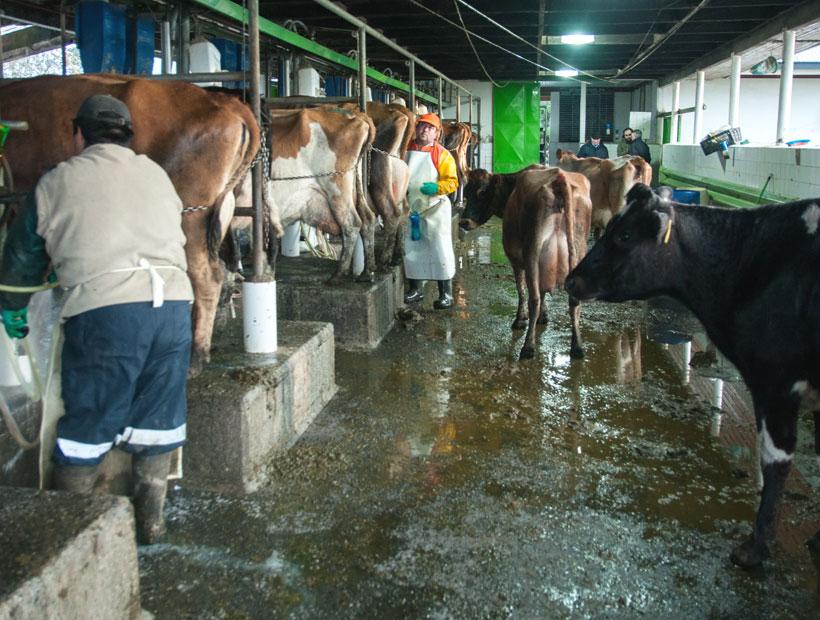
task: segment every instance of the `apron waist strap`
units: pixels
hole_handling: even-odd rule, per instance
[[[164,289],[165,281],[157,271],[161,269],[173,269],[185,272],[180,268],[173,265],[154,265],[144,258],[140,258],[138,262],[138,266],[111,270],[111,273],[116,273],[142,271],[148,271],[150,277],[152,290],[152,306],[155,308],[161,307],[164,302]]]

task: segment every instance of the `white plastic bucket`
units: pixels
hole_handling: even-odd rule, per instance
[[[281,251],[283,256],[290,257],[298,257],[300,252],[301,222],[297,221],[289,225],[285,228],[284,234],[281,240]]]

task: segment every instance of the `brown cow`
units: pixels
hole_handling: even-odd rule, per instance
[[[462,122],[451,122],[444,124],[441,140],[442,144],[450,151],[456,162],[459,185],[465,184],[467,176],[470,171],[468,156],[468,150],[472,141],[473,135],[469,124]]]
[[[651,181],[651,170],[642,158],[636,157],[643,165],[633,163],[631,155],[612,160],[590,157],[578,158],[574,153],[559,150],[557,152],[558,161],[557,166],[563,170],[580,173],[589,179],[591,188],[592,214],[592,225],[597,237],[603,232],[612,216],[624,206],[626,194],[635,183],[642,181],[645,165],[649,170],[649,177]]]
[[[361,180],[360,167],[361,158],[375,135],[374,125],[365,114],[337,107],[323,106],[318,108],[276,109],[269,111],[270,176],[266,193],[275,207],[276,214],[273,219],[283,227],[297,221],[302,221],[325,232],[343,237],[343,246],[337,269],[331,281],[337,281],[351,274],[353,248],[361,229],[365,244],[366,268],[359,280],[372,280],[375,264],[372,239],[375,216],[367,204]]]
[[[375,125],[376,133],[370,158],[370,169],[368,181],[369,198],[374,210],[382,219],[384,227],[384,245],[378,261],[379,268],[388,270],[391,266],[400,264],[403,256],[404,240],[403,232],[409,212],[406,199],[407,189],[409,182],[409,169],[403,158],[415,128],[415,116],[406,108],[398,104],[384,104],[377,102],[367,102],[367,113]]]
[[[189,275],[194,289],[192,373],[196,373],[209,358],[214,319],[224,272],[216,254],[233,209],[233,189],[246,174],[259,147],[259,128],[250,109],[236,98],[224,94],[212,93],[185,82],[155,81],[126,76],[102,75],[48,76],[16,81],[0,87],[0,109],[5,118],[28,121],[31,130],[16,134],[5,146],[17,186],[22,190],[31,189],[44,171],[74,154],[72,120],[83,100],[94,94],[110,94],[127,103],[132,116],[134,135],[131,147],[135,152],[147,155],[165,169],[186,208],[203,208],[183,214],[183,229],[188,240],[185,247]]]
[[[469,230],[484,223],[494,214],[504,219],[502,236],[505,252],[513,268],[518,292],[518,309],[512,329],[520,329],[527,325],[525,341],[520,353],[521,360],[535,355],[535,323],[547,324],[548,316],[544,300],[545,294],[562,285],[569,271],[577,265],[586,253],[591,214],[590,183],[583,175],[552,168],[533,168],[511,174],[491,174],[481,169],[471,170],[465,192],[467,204],[461,227]],[[570,295],[569,304],[572,327],[571,358],[584,357],[579,330],[580,307],[578,301]],[[524,287],[528,290],[528,314],[524,308]]]

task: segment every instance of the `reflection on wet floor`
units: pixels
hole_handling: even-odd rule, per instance
[[[271,485],[257,494],[236,498],[179,489],[171,496],[168,544],[140,553],[143,605],[160,618],[199,617],[388,618],[722,617],[818,617],[817,576],[802,543],[804,524],[817,525],[817,501],[808,492],[792,490],[781,542],[766,569],[753,575],[733,568],[727,559],[731,547],[750,530],[758,496],[754,481],[753,424],[737,417],[736,377],[718,361],[695,369],[688,362],[708,349],[696,322],[667,303],[583,304],[581,325],[587,351],[585,360],[570,360],[566,295],[556,291],[548,326],[539,328],[537,358],[517,361],[523,333],[510,330],[517,303],[512,273],[504,260],[497,225],[466,235],[456,248],[462,265],[454,286],[455,308],[449,312],[434,311],[430,294],[418,309],[422,321],[394,329],[373,353],[336,352],[338,394],[294,447],[271,464]],[[723,386],[719,408],[715,404],[717,380]]]

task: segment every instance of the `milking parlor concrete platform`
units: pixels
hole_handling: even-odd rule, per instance
[[[131,503],[125,498],[109,495],[84,496],[68,493],[42,492],[26,488],[0,487],[0,618],[30,619],[51,618],[138,618],[141,612],[138,565]]]
[[[326,321],[334,324],[336,345],[345,350],[369,350],[377,347],[394,325],[396,310],[403,306],[403,277],[401,267],[396,267],[386,273],[377,273],[374,282],[368,283],[350,281],[332,285],[328,283],[337,266],[336,261],[307,256],[290,258],[284,257],[277,258],[277,308],[280,318],[297,321]]]
[[[265,467],[273,457],[293,444],[336,392],[333,326],[329,323],[280,321],[278,325],[279,347],[273,355],[253,355],[242,353],[242,320],[232,320],[215,334],[211,363],[188,386],[188,442],[183,451],[184,486],[220,492],[248,493],[267,481]],[[77,618],[81,617],[136,618],[140,613],[139,580],[132,508],[129,499],[100,493],[89,496],[0,486],[0,618]],[[127,493],[130,486],[130,457],[116,448],[107,456],[98,485],[101,491]]]
[[[215,335],[211,361],[199,376],[188,382],[188,442],[183,451],[184,486],[224,492],[244,493],[253,491],[266,481],[265,466],[274,455],[287,449],[297,440],[336,392],[334,356],[334,328],[330,323],[282,321],[278,323],[278,351],[271,355],[243,354],[241,320],[234,320]]]

